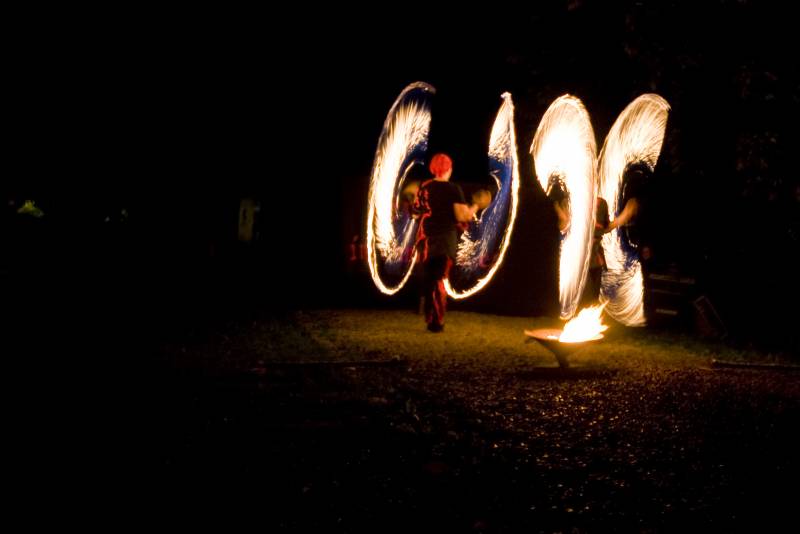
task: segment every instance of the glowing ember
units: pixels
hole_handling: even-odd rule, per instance
[[[570,95],[563,95],[553,102],[541,120],[530,150],[533,155],[536,175],[544,191],[549,193],[557,179],[567,194],[568,201],[569,223],[562,231],[559,266],[559,299],[562,319],[568,319],[574,315],[585,284],[590,260],[591,244],[595,219],[596,148],[595,139],[589,116],[580,99]]]
[[[595,306],[582,309],[577,316],[568,322],[557,340],[563,342],[578,342],[603,338],[602,333],[609,327],[601,323],[601,315],[605,304]]]
[[[416,258],[413,248],[418,222],[408,214],[398,213],[398,198],[402,181],[415,164],[421,164],[426,150],[431,119],[429,98],[435,93],[433,86],[420,82],[408,85],[398,97],[388,114],[380,138],[374,161],[368,199],[367,238],[368,264],[373,281],[381,292],[391,295],[400,290],[409,278]]]
[[[617,218],[624,206],[620,206],[624,172],[629,163],[644,163],[652,170],[655,166],[663,144],[669,105],[663,98],[654,94],[644,94],[629,104],[616,120],[606,139],[600,156],[599,171],[599,195],[607,201],[610,215]],[[602,277],[601,302],[607,303],[607,311],[611,317],[628,326],[642,326],[645,322],[643,307],[643,278],[637,252],[632,244],[625,239],[617,228],[603,236],[602,242],[607,268]]]

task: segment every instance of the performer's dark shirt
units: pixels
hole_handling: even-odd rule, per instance
[[[457,203],[466,204],[462,190],[458,185],[445,181],[430,180],[423,183],[418,193],[414,210],[422,215],[422,232],[420,237],[426,239],[429,255],[445,255],[455,258],[456,254],[458,233],[453,204]]]

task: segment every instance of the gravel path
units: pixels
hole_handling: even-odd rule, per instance
[[[302,312],[280,321],[255,322],[212,338],[165,348],[177,371],[161,384],[155,429],[145,447],[154,455],[147,472],[156,475],[155,495],[183,495],[186,507],[213,501],[215,507],[251,505],[244,516],[257,511],[265,524],[283,530],[402,532],[425,528],[454,532],[753,531],[790,524],[798,474],[796,425],[800,418],[800,373],[788,370],[711,367],[712,358],[741,362],[787,362],[779,356],[740,351],[678,335],[614,328],[600,344],[585,348],[571,357],[572,369],[560,370],[551,354],[536,343],[525,343],[522,329],[552,325],[547,319],[513,318],[451,312],[444,334],[427,334],[419,316],[404,311],[349,311]]]

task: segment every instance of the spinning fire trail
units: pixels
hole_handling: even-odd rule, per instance
[[[368,264],[373,281],[381,292],[390,295],[394,294],[402,288],[410,276],[416,259],[414,245],[418,222],[408,214],[399,211],[399,193],[405,178],[415,164],[424,165],[431,119],[430,106],[435,89],[426,83],[418,82],[410,85],[399,95],[387,116],[380,136],[373,167],[368,198],[367,237]]]
[[[537,178],[549,197],[555,192],[568,222],[561,228],[562,237],[559,260],[559,294],[561,319],[574,317],[585,284],[590,258],[597,195],[607,200],[610,214],[617,218],[623,210],[625,170],[630,164],[641,163],[653,170],[661,150],[669,107],[664,99],[654,94],[644,94],[629,104],[616,120],[606,139],[598,161],[594,134],[589,117],[580,99],[566,94],[553,102],[540,122],[531,147]],[[367,235],[368,263],[373,281],[381,292],[390,295],[400,290],[408,280],[416,259],[414,247],[418,223],[409,213],[400,209],[399,198],[409,172],[416,165],[424,165],[431,120],[431,102],[435,89],[422,81],[407,86],[389,111],[380,136],[373,167],[368,200]],[[447,293],[456,300],[478,293],[490,281],[501,265],[510,241],[518,207],[519,174],[512,97],[505,93],[492,130],[489,149],[489,170],[498,188],[495,198],[479,219],[474,220],[462,235],[455,265],[446,284]],[[608,269],[602,275],[601,302],[611,317],[628,326],[644,325],[642,272],[635,246],[616,227],[601,240]]]
[[[589,116],[580,99],[570,95],[563,95],[553,102],[541,120],[531,147],[537,177],[543,190],[551,197],[557,191],[566,198],[566,210],[569,215],[569,223],[562,230],[559,264],[559,287],[560,313],[562,319],[568,319],[575,315],[585,283],[590,260],[592,234],[595,222],[595,190],[596,148],[595,139]]]
[[[424,165],[431,119],[430,102],[435,89],[421,81],[408,86],[400,95],[388,113],[379,141],[372,172],[368,201],[367,234],[368,264],[373,281],[381,292],[391,295],[399,291],[408,280],[416,259],[414,244],[419,222],[400,210],[399,196],[410,170],[416,165]],[[491,133],[489,149],[489,173],[494,179],[499,191],[479,219],[474,220],[462,235],[455,265],[451,272],[451,279],[444,282],[447,292],[452,298],[461,299],[477,293],[489,282],[501,265],[511,237],[518,203],[519,174],[514,123],[514,108],[511,94],[505,93]]]
[[[634,163],[644,163],[652,172],[660,153],[665,133],[669,104],[659,95],[645,93],[629,104],[618,117],[607,137],[600,155],[599,174],[599,194],[607,201],[610,214],[617,218],[623,209],[624,173],[628,165]],[[621,323],[628,326],[642,326],[645,322],[643,307],[643,276],[635,245],[628,240],[625,234],[617,228],[603,236],[602,242],[607,268],[602,277],[601,302],[606,303],[606,313]]]
[[[514,121],[514,107],[511,94],[506,92],[502,96],[503,101],[496,117],[491,133],[488,153],[489,159],[489,174],[494,178],[498,191],[491,203],[484,211],[480,218],[470,223],[469,228],[461,236],[455,266],[451,271],[450,279],[444,281],[447,294],[455,299],[461,299],[473,295],[482,289],[492,278],[502,263],[512,234],[518,203],[518,190],[520,181]]]

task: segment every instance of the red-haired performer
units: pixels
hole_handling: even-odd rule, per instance
[[[457,185],[449,182],[452,172],[452,159],[445,154],[440,153],[433,156],[428,167],[434,177],[422,183],[417,193],[414,209],[416,213],[422,217],[418,238],[418,244],[423,263],[423,286],[425,317],[428,330],[432,332],[441,332],[444,328],[444,316],[446,309],[446,292],[443,284],[456,257],[458,236],[457,224],[470,222],[478,210],[487,208],[491,200],[491,194],[482,194],[472,205],[467,205],[461,188]]]

